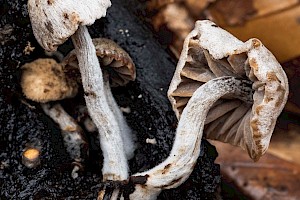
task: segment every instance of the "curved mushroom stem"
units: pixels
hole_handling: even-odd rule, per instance
[[[108,104],[114,115],[119,125],[121,132],[121,137],[123,141],[124,149],[127,159],[129,160],[134,156],[135,146],[135,137],[132,133],[132,131],[128,125],[121,110],[120,110],[118,105],[115,100],[111,91],[111,89],[109,81],[109,75],[107,72],[103,72],[104,80],[104,89],[107,98]]]
[[[92,40],[85,26],[80,26],[72,37],[73,44],[74,44],[79,65],[85,97],[86,104],[90,115],[97,127],[100,135],[100,144],[103,154],[104,159],[102,172],[104,181],[109,180],[124,180],[128,178],[128,165],[119,128],[117,121],[109,107],[104,89],[102,72],[100,66]]]
[[[166,160],[157,166],[145,172],[135,174],[134,177],[139,176],[139,177],[143,176],[148,180],[143,184],[135,184],[135,191],[130,195],[130,199],[134,199],[153,200],[157,198],[162,189],[167,189],[174,188],[182,184],[190,175],[196,163],[200,153],[200,146],[207,114],[212,105],[220,98],[225,95],[232,94],[242,100],[250,103],[252,100],[252,94],[251,83],[248,81],[239,79],[232,77],[222,77],[209,81],[197,89],[189,101],[181,116],[176,132],[175,140],[170,154]]]

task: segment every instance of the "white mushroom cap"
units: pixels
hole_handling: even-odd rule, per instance
[[[78,91],[78,86],[75,80],[71,79],[72,78],[67,77],[62,66],[52,59],[38,59],[32,62],[24,64],[21,69],[22,69],[21,85],[23,93],[27,98],[38,102],[45,103],[45,102],[61,100],[61,99],[74,97]]]
[[[253,101],[252,105],[241,101],[233,96],[225,96],[216,102],[209,112],[206,121],[204,133],[208,139],[215,139],[235,145],[239,146],[248,151],[249,155],[252,159],[257,160],[264,154],[269,145],[270,139],[276,123],[277,118],[281,112],[287,100],[288,92],[288,83],[286,75],[274,56],[268,51],[258,39],[251,39],[244,43],[229,33],[215,25],[213,22],[206,20],[196,22],[195,30],[189,34],[185,40],[182,52],[172,81],[168,93],[169,99],[178,118],[195,90],[208,81],[215,78],[225,76],[231,76],[252,81],[252,87],[254,90]]]
[[[31,22],[33,30],[35,37],[41,46],[48,51],[52,51],[56,50],[59,45],[63,43],[72,35],[73,35],[78,28],[79,25],[89,25],[94,24],[95,20],[105,16],[107,8],[111,6],[110,0],[91,0],[87,1],[83,0],[79,0],[75,1],[71,0],[28,0],[28,9]]]

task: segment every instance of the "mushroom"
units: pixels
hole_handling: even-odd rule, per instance
[[[144,177],[144,183],[135,183],[135,191],[130,195],[130,199],[155,199],[162,189],[175,188],[184,182],[190,175],[195,165],[200,152],[200,144],[204,130],[207,138],[213,138],[239,145],[247,150],[252,159],[257,160],[266,150],[277,118],[287,101],[288,89],[287,77],[279,64],[271,53],[256,39],[251,39],[244,43],[209,21],[205,20],[196,22],[196,27],[187,37],[173,78],[169,88],[168,95],[179,121],[173,146],[170,154],[167,159],[155,167],[147,171],[133,175],[132,177]],[[220,128],[224,126],[231,130],[226,132]],[[213,125],[215,132],[209,131]]]
[[[236,96],[243,101],[247,103],[251,102],[252,91],[249,81],[226,76],[214,79],[211,80],[197,89],[183,111],[177,127],[175,138],[171,152],[167,159],[150,170],[140,173],[135,174],[131,177],[144,177],[145,181],[142,183],[135,184],[135,191],[130,195],[130,199],[155,200],[161,191],[161,190],[175,188],[182,184],[189,176],[192,172],[200,153],[200,145],[201,143],[205,119],[210,107],[220,98],[225,95],[232,95]]]
[[[67,75],[64,71],[62,65],[57,63],[54,59],[38,59],[34,61],[25,64],[21,67],[22,71],[21,84],[22,90],[25,96],[29,99],[42,103],[59,100],[67,98],[72,98],[77,94],[78,90],[78,85],[76,81],[69,77]]]
[[[135,66],[131,58],[126,51],[113,41],[109,39],[103,38],[94,38],[93,41],[96,50],[96,54],[102,67],[104,83],[104,90],[109,106],[118,122],[120,129],[122,133],[121,136],[124,143],[124,149],[127,159],[131,159],[134,155],[135,146],[134,141],[134,137],[131,130],[128,126],[120,109],[113,96],[111,91],[110,86],[114,87],[126,85],[129,81],[134,81],[136,77],[136,73]],[[78,61],[74,50],[67,55],[63,61],[63,65],[67,68],[78,68]]]
[[[77,176],[75,172],[82,168],[81,163],[84,161],[88,154],[88,145],[83,132],[80,126],[76,122],[62,107],[58,102],[52,107],[48,102],[61,100],[65,98],[69,98],[73,97],[77,94],[78,88],[77,82],[70,77],[69,77],[67,72],[63,66],[55,61],[56,60],[45,58],[47,59],[38,59],[30,63],[26,63],[21,67],[22,71],[21,82],[22,91],[27,98],[40,103],[45,113],[53,119],[60,127],[62,135],[64,139],[64,143],[70,156],[74,161],[73,177],[76,178]],[[31,156],[22,156],[27,161],[23,163],[31,163],[29,157]],[[33,154],[34,153],[31,149],[27,155],[37,155],[37,153]]]
[[[269,145],[270,139],[276,123],[277,118],[281,112],[287,100],[288,92],[288,83],[286,75],[276,59],[263,45],[258,39],[250,39],[244,43],[216,25],[213,22],[206,20],[196,22],[196,27],[185,39],[184,46],[172,81],[168,93],[169,99],[178,118],[179,118],[187,103],[195,91],[205,83],[218,77],[229,76],[250,80],[254,89],[253,104],[248,104],[237,99],[239,97],[226,95],[217,101],[210,110],[206,119],[204,132],[206,138],[213,139],[239,146],[247,151],[250,157],[256,161],[265,153]]]
[[[47,50],[54,50],[71,36],[74,45],[77,58],[79,62],[79,66],[85,97],[86,104],[90,115],[93,121],[96,125],[100,133],[101,143],[101,148],[103,152],[104,162],[102,171],[104,180],[123,180],[128,178],[128,165],[124,150],[123,144],[118,123],[108,105],[104,89],[102,74],[93,43],[86,26],[93,24],[95,20],[106,15],[106,10],[112,3],[108,0],[91,0],[87,2],[81,1],[63,0],[50,0],[46,1],[36,0],[28,0],[28,6],[29,14],[34,34],[37,40],[42,47]]]
[[[25,166],[29,168],[33,168],[37,167],[40,163],[40,149],[39,149],[35,147],[29,147],[25,148],[22,154],[22,162]]]

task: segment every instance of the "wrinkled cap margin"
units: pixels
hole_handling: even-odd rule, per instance
[[[253,100],[253,105],[239,100],[233,96],[225,96],[217,101],[210,110],[206,119],[204,134],[206,138],[217,140],[241,147],[247,151],[249,155],[253,160],[257,160],[264,154],[268,147],[276,122],[277,118],[281,112],[287,100],[288,94],[288,83],[286,75],[276,59],[258,39],[251,39],[244,43],[212,22],[207,20],[197,21],[195,28],[185,39],[183,49],[173,78],[168,91],[168,96],[177,117],[179,118],[182,112],[194,91],[210,80],[222,76],[230,76],[250,80],[254,91]]]

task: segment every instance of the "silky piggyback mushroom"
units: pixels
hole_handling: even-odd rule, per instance
[[[174,110],[179,120],[174,143],[170,154],[166,160],[157,166],[145,172],[134,174],[133,177],[144,177],[144,182],[135,184],[135,191],[130,195],[130,199],[155,199],[162,189],[168,189],[177,187],[189,177],[195,165],[200,152],[200,146],[203,133],[205,133],[207,138],[212,138],[238,145],[247,150],[252,159],[256,160],[266,151],[277,118],[287,101],[288,89],[287,77],[279,64],[271,53],[256,39],[251,39],[245,43],[240,41],[210,21],[205,20],[197,22],[194,30],[187,36],[168,94]],[[216,126],[213,132],[209,132],[209,127]],[[225,124],[228,129],[221,129]]]
[[[124,148],[127,159],[131,159],[134,155],[135,146],[134,141],[134,136],[131,130],[128,126],[124,117],[121,111],[112,94],[110,87],[124,86],[130,81],[134,81],[136,77],[136,71],[135,66],[131,58],[127,52],[112,40],[105,38],[94,38],[93,41],[96,50],[96,54],[100,62],[103,74],[104,84],[104,89],[109,106],[118,122],[121,132],[121,136],[124,143]],[[78,68],[78,61],[74,50],[72,50],[64,59],[62,63],[67,68]]]
[[[141,173],[134,174],[131,178],[136,177],[144,177],[145,181],[139,185],[139,183],[135,184],[135,191],[130,195],[130,199],[155,200],[161,191],[161,190],[175,188],[185,182],[192,172],[200,153],[200,148],[206,116],[211,106],[220,98],[225,95],[233,95],[238,96],[238,98],[247,103],[251,103],[252,90],[249,81],[226,76],[214,79],[208,82],[203,86],[198,88],[193,95],[183,111],[176,130],[175,138],[171,152],[167,159],[158,165],[151,169]]]
[[[267,150],[276,121],[284,106],[287,100],[288,92],[288,83],[286,75],[276,59],[258,39],[250,39],[244,43],[233,36],[210,21],[205,20],[196,22],[195,29],[189,34],[185,40],[180,58],[168,92],[169,99],[178,118],[179,118],[187,103],[193,95],[197,88],[202,87],[205,83],[218,77],[229,76],[251,81],[254,92],[252,104],[240,101],[237,96],[225,95],[214,104],[210,110],[206,119],[204,132],[206,138],[213,139],[239,146],[246,150],[253,160],[258,160]]]
[[[105,16],[107,8],[111,6],[110,0],[93,0],[87,1],[81,0],[77,1],[67,0],[53,0],[49,1],[33,0],[28,0],[28,6],[29,14],[34,34],[37,40],[42,47],[47,50],[54,50],[71,36],[75,49],[76,55],[78,60],[85,97],[86,104],[90,115],[93,121],[99,130],[101,141],[100,145],[103,153],[104,161],[102,172],[104,180],[123,180],[128,178],[128,165],[124,150],[123,144],[118,123],[108,105],[104,89],[102,74],[93,43],[86,26],[93,24],[95,20]]]

